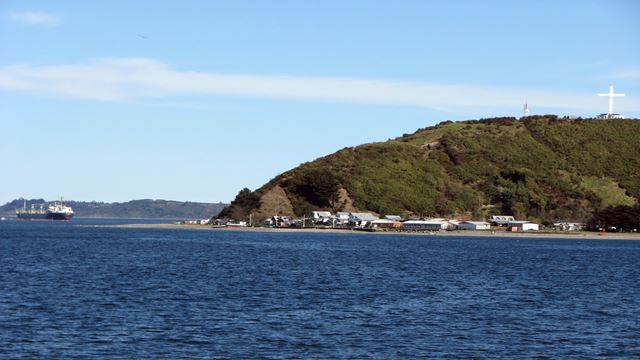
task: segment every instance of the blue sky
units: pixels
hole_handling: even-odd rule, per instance
[[[145,198],[216,202],[232,200],[241,187],[256,188],[281,172],[347,146],[384,140],[447,120],[460,120],[494,116],[520,116],[525,99],[534,114],[590,116],[606,112],[607,100],[596,96],[611,84],[628,96],[615,99],[616,111],[631,117],[640,117],[640,1],[594,1],[152,1],[0,1],[0,166],[0,204],[17,197],[69,198],[78,200],[117,201]]]

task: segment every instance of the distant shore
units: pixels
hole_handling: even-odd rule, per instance
[[[202,231],[227,231],[278,233],[316,233],[339,234],[359,234],[421,236],[441,236],[490,237],[529,238],[548,239],[553,238],[557,239],[594,240],[640,240],[640,233],[607,233],[585,232],[526,232],[490,231],[457,230],[451,231],[427,232],[363,231],[346,229],[318,228],[274,228],[252,227],[213,227],[205,225],[194,225],[172,224],[129,224],[107,225],[76,225],[83,226],[118,228],[151,229],[172,229]]]

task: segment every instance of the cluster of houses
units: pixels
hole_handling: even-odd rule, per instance
[[[496,226],[505,228],[510,231],[536,231],[540,230],[540,225],[534,222],[517,220],[512,216],[491,216],[489,221],[463,221],[440,218],[416,219],[405,219],[397,215],[386,215],[381,218],[371,213],[349,212],[338,212],[334,214],[328,211],[312,211],[312,217],[292,220],[285,216],[275,216],[265,221],[264,226],[285,227],[302,227],[309,226],[339,228],[346,228],[380,230],[427,231],[454,230],[489,230]]]
[[[174,222],[174,224],[183,225],[206,225],[210,224],[210,219],[198,219],[194,220],[179,220]]]
[[[334,214],[328,211],[313,211],[310,217],[292,219],[287,216],[275,215],[261,223],[262,226],[284,228],[302,228],[306,227],[325,228],[339,228],[375,231],[382,230],[420,232],[429,231],[429,232],[447,230],[494,230],[498,228],[509,231],[516,232],[540,231],[540,224],[525,220],[517,220],[512,216],[493,215],[486,221],[463,221],[452,219],[436,218],[418,219],[414,218],[404,219],[398,215],[386,215],[381,218],[371,213],[361,212],[338,212]],[[568,222],[557,222],[552,228],[556,230],[567,231],[583,230],[584,224]],[[241,222],[218,219],[211,223],[212,226],[243,227],[255,225],[250,222],[240,221]]]

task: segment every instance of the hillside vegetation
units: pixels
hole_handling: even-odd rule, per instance
[[[368,144],[344,149],[281,174],[254,192],[245,189],[232,204],[219,215],[241,219],[251,213],[258,218],[279,214],[300,216],[316,209],[339,211],[370,211],[380,214],[394,214],[424,216],[456,216],[462,218],[483,218],[493,214],[509,214],[521,218],[551,221],[556,219],[586,220],[596,211],[608,206],[637,204],[640,193],[640,120],[562,119],[549,115],[528,117],[523,120],[500,118],[458,122],[446,122],[385,142]]]

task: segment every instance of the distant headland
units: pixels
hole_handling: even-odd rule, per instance
[[[228,205],[223,203],[186,202],[166,200],[142,199],[119,203],[117,202],[112,203],[91,201],[92,202],[76,201],[65,201],[66,204],[73,208],[76,217],[95,218],[136,218],[159,219],[207,219],[217,215],[220,211]],[[7,217],[11,217],[15,216],[15,210],[24,206],[38,205],[49,202],[43,199],[16,199],[1,206],[0,207],[0,216]]]

